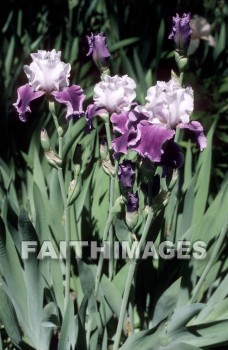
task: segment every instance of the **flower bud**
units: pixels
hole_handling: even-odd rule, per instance
[[[45,151],[45,155],[47,159],[49,164],[53,167],[57,169],[61,168],[62,166],[62,159],[55,153],[51,150],[47,150],[49,151]]]
[[[137,225],[138,219],[139,197],[138,199],[138,193],[134,194],[129,192],[128,195],[127,209],[126,216],[126,222],[129,228],[132,229]]]
[[[123,187],[123,188],[130,189],[133,185],[134,178],[135,172],[133,169],[133,163],[129,160],[124,160],[118,167],[118,177],[120,182]]]
[[[92,34],[91,32],[91,36],[87,36],[88,46],[89,44],[89,50],[87,54],[87,56],[91,54],[94,62],[100,71],[102,72],[107,70],[109,66],[109,61],[110,53],[106,42],[106,38],[103,34],[102,32],[97,35]]]
[[[41,144],[44,151],[49,151],[50,149],[50,144],[49,137],[47,133],[46,129],[43,128],[41,131],[40,138]]]
[[[114,216],[121,212],[122,210],[122,206],[124,203],[123,197],[121,196],[117,198],[111,210],[112,215]]]
[[[190,25],[190,15],[189,13],[185,14],[185,12],[181,18],[178,13],[173,19],[173,25],[171,34],[169,35],[169,39],[173,40],[177,51],[178,51],[186,55],[190,42],[192,31]]]
[[[170,194],[170,192],[165,191],[161,191],[153,200],[152,207],[155,212],[157,212],[167,205]]]
[[[81,177],[80,175],[71,181],[69,186],[67,199],[66,206],[68,207],[72,205],[77,198],[81,190],[82,185],[81,181]]]
[[[102,141],[101,139],[100,148],[100,154],[101,160],[106,161],[110,160],[109,159],[109,152],[106,141],[103,139]]]
[[[126,216],[125,217],[126,223],[130,230],[131,230],[137,225],[138,221],[138,212],[126,212]]]
[[[112,164],[110,160],[110,159],[106,160],[103,160],[102,163],[102,167],[105,173],[110,176],[115,176],[115,168]]]

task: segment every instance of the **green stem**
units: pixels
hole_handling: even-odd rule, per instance
[[[71,259],[70,240],[71,233],[70,230],[70,225],[71,227],[70,220],[70,207],[66,207],[65,210],[65,228],[66,252],[66,268],[65,287],[64,306],[64,310],[66,310],[67,305],[69,297],[70,291],[70,277]]]
[[[95,296],[97,296],[98,289],[101,276],[102,272],[103,264],[103,254],[101,251],[99,258],[98,266],[96,275],[95,280]],[[113,213],[112,215],[110,211],[107,222],[106,223],[103,235],[103,243],[107,240],[110,227],[112,223],[113,219]]]
[[[58,168],[58,177],[63,201],[65,210],[65,230],[66,252],[66,263],[65,286],[64,305],[64,309],[65,311],[68,303],[68,302],[70,291],[70,279],[71,259],[70,240],[71,234],[70,207],[66,206],[67,199],[65,185],[64,181],[62,168]],[[60,126],[58,122],[58,119],[55,112],[55,106],[54,102],[49,102],[49,109],[52,115],[58,136],[59,152],[59,156],[62,160],[63,154],[63,130]]]
[[[58,119],[55,112],[55,107],[54,102],[49,102],[49,109],[52,116],[58,136],[59,156],[62,160],[63,154],[63,130],[60,126],[58,122]],[[64,204],[65,206],[66,200],[66,193],[63,175],[62,168],[59,168],[58,171],[58,176],[61,193]]]
[[[109,234],[110,253],[109,266],[109,279],[111,280],[113,275],[114,265],[113,249],[114,245],[113,243],[114,237],[113,232],[113,228],[112,224],[110,225]],[[110,194],[109,203],[109,212],[110,214],[113,205],[114,199],[114,189],[115,179],[112,175],[110,178],[110,184],[109,189],[110,187],[109,196]]]
[[[208,273],[215,261],[218,256],[220,249],[225,238],[227,233],[228,228],[228,224],[226,224],[222,229],[218,239],[215,246],[214,250],[200,278],[193,291],[192,296],[189,302],[189,303],[193,303],[195,301],[199,291]]]
[[[126,283],[123,297],[121,307],[120,314],[117,327],[117,330],[114,343],[113,350],[118,350],[122,331],[125,314],[128,301],[132,283],[136,269],[137,259],[135,256],[130,262],[130,264]],[[146,223],[139,243],[138,248],[135,248],[140,252],[141,252],[145,244],[148,233],[153,217],[153,213],[154,212],[150,211],[147,217]]]
[[[126,309],[130,292],[131,288],[132,281],[134,277],[136,266],[136,260],[132,259],[130,262],[128,274],[126,283],[123,297],[121,307],[120,314],[118,322],[117,330],[114,343],[113,350],[118,350],[121,336],[122,330],[125,314]]]
[[[106,131],[107,143],[109,151],[111,149],[112,149],[111,139],[111,135],[110,126],[109,120],[106,120],[105,123],[105,127]]]

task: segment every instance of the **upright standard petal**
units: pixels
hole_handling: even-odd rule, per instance
[[[206,148],[207,144],[207,140],[204,134],[203,128],[201,124],[197,121],[191,121],[191,122],[187,124],[183,124],[181,123],[176,126],[179,128],[184,129],[188,129],[194,133],[196,140],[197,144],[199,147],[201,151]]]
[[[181,86],[172,79],[168,82],[158,81],[156,85],[151,87],[148,89],[146,99],[148,102],[142,109],[149,113],[149,121],[153,124],[162,124],[169,128],[174,129],[178,123],[188,123],[194,106],[193,91],[191,87],[182,88]]]
[[[35,91],[42,90],[50,94],[53,91],[58,91],[69,85],[69,79],[71,67],[70,64],[66,64],[60,60],[61,52],[56,52],[55,49],[51,51],[40,50],[36,53],[32,53],[31,55],[33,62],[29,66],[25,65],[24,70],[26,74],[30,84]]]
[[[146,121],[139,123],[137,129],[139,136],[135,139],[138,140],[135,144],[131,141],[131,149],[139,153],[141,156],[149,158],[153,162],[160,162],[163,151],[162,146],[163,148],[164,143],[173,137],[175,132],[160,125],[153,125]]]
[[[19,114],[19,116],[20,120],[24,122],[27,121],[28,113],[31,113],[30,104],[30,102],[42,96],[45,92],[41,91],[34,91],[32,87],[28,84],[25,84],[17,89],[17,91],[18,97],[16,103],[13,104]]]
[[[82,108],[82,104],[84,100],[85,96],[81,87],[76,85],[71,85],[73,86],[66,87],[61,91],[56,91],[52,92],[52,94],[58,102],[66,105],[67,109],[66,119],[68,120],[72,117],[78,118],[83,111]]]
[[[94,92],[94,102],[97,106],[101,108],[105,108],[109,113],[118,113],[125,112],[129,111],[132,105],[132,102],[136,96],[135,89],[136,89],[136,85],[133,79],[132,79],[126,75],[120,77],[116,75],[112,77],[105,74],[103,80],[95,85]]]

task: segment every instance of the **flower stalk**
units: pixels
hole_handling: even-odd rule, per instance
[[[138,250],[138,252],[141,252],[145,244],[149,229],[153,219],[154,215],[153,211],[150,208],[141,238],[138,247],[135,249],[133,258],[130,260],[128,274],[126,283],[123,297],[121,307],[120,314],[117,327],[113,349],[114,350],[118,350],[121,336],[125,314],[128,302],[131,289],[132,282],[134,278],[135,273],[138,259],[136,254],[136,250]]]

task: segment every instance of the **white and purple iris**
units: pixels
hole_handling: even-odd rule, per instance
[[[169,145],[173,149],[175,154],[176,145],[172,140],[175,134],[175,128],[182,128],[188,129],[195,134],[196,141],[201,151],[206,147],[207,142],[204,134],[202,125],[196,121],[190,121],[190,116],[193,110],[193,92],[190,87],[182,88],[178,83],[171,79],[168,83],[163,82],[159,82],[148,90],[146,98],[148,102],[143,106],[138,106],[128,112],[114,113],[111,116],[111,121],[114,129],[121,135],[112,141],[113,147],[116,153],[122,153],[126,154],[128,149],[132,149],[144,157],[148,158],[150,161],[160,163],[164,152],[163,146],[169,141]]]
[[[50,98],[54,99],[60,103],[65,104],[67,108],[66,118],[77,117],[82,113],[82,103],[85,97],[84,93],[80,86],[74,85],[69,86],[69,79],[71,66],[61,61],[61,52],[56,52],[55,49],[51,51],[40,50],[36,53],[31,53],[32,63],[28,66],[24,66],[24,70],[27,76],[29,83],[19,87],[17,91],[18,95],[17,101],[14,104],[19,114],[19,118],[23,121],[27,121],[28,113],[31,113],[30,102],[46,94]]]

